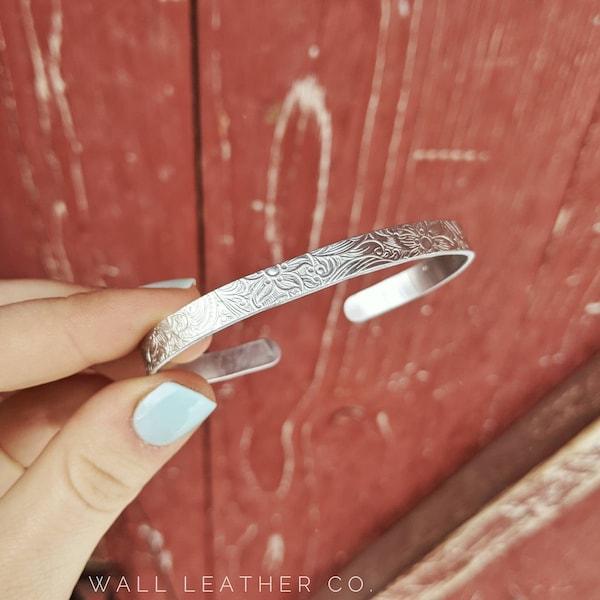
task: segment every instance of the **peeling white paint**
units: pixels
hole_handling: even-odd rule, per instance
[[[365,196],[368,168],[376,115],[379,105],[386,59],[386,52],[390,26],[391,0],[380,0],[380,16],[376,50],[376,55],[369,98],[366,111],[358,158],[357,175],[350,215],[349,236],[357,234]]]
[[[412,374],[416,372],[417,368],[417,367],[416,363],[412,362],[407,362],[404,367],[404,371],[409,374]]]
[[[440,600],[451,597],[490,565],[524,540],[531,537],[594,492],[600,487],[600,423],[595,423],[547,461],[535,469],[461,527],[449,538],[418,563],[405,575],[400,577],[385,591],[377,595],[378,600],[402,598],[406,600]]]
[[[52,210],[54,218],[54,222],[51,229],[50,242],[54,259],[53,267],[52,271],[61,279],[68,281],[74,281],[74,276],[73,271],[64,242],[64,221],[68,214],[67,205],[62,201],[55,201],[52,206]]]
[[[249,489],[251,489],[256,494],[264,492],[264,491],[252,467],[249,456],[254,430],[250,424],[246,424],[240,437],[239,448],[240,452],[239,467],[241,473]]]
[[[571,218],[572,214],[572,209],[564,206],[559,210],[553,228],[552,234],[556,236],[560,235],[564,232]]]
[[[141,523],[138,527],[138,535],[148,544],[150,551],[156,558],[159,570],[163,572],[170,572],[173,568],[173,559],[171,551],[164,548],[164,536],[159,530],[152,528],[148,523]]]
[[[278,570],[283,563],[285,555],[285,542],[283,536],[279,533],[274,533],[269,536],[263,557],[262,566],[265,571],[269,573],[272,573]]]
[[[173,165],[163,165],[158,168],[158,173],[157,173],[159,181],[165,182],[169,181],[174,175],[176,170]]]
[[[398,0],[398,13],[401,18],[407,18],[410,14],[410,5],[408,1],[409,0]]]
[[[22,0],[20,2],[23,25],[34,73],[34,88],[38,107],[40,127],[44,132],[48,133],[51,129],[49,102],[51,95],[49,84],[45,69],[43,57],[32,14],[30,0]]]
[[[584,309],[587,314],[592,315],[600,315],[600,302],[594,302],[586,304],[585,309]]]
[[[382,184],[381,196],[374,225],[374,230],[384,227],[388,217],[391,195],[397,167],[401,142],[403,135],[415,68],[423,4],[423,0],[415,0],[409,26],[409,34],[406,52],[399,96],[397,103],[390,141],[388,147]]]
[[[429,381],[430,377],[430,373],[426,370],[421,370],[417,371],[415,376],[417,380],[424,383],[425,382]]]
[[[420,309],[420,313],[424,316],[431,316],[433,312],[433,307],[429,304],[424,304]]]
[[[69,103],[66,94],[67,87],[61,72],[61,53],[63,29],[63,21],[62,8],[60,0],[54,0],[51,18],[51,27],[48,39],[49,54],[48,61],[48,75],[59,112],[64,133],[71,149],[70,170],[71,178],[76,204],[80,214],[87,217],[89,212],[89,206],[81,159],[82,145],[77,136]]]
[[[282,498],[286,497],[290,490],[293,479],[295,468],[295,456],[293,440],[294,422],[287,418],[282,424],[280,437],[284,458],[281,478],[278,486],[276,492],[277,497]]]
[[[308,56],[312,59],[317,59],[320,54],[320,49],[318,45],[314,44],[313,44],[309,46],[308,51]]]
[[[260,212],[264,211],[265,205],[263,201],[259,199],[256,199],[251,202],[251,209],[255,212]]]
[[[332,139],[331,115],[325,104],[325,91],[313,75],[294,82],[283,103],[275,125],[267,173],[267,190],[265,204],[265,224],[264,233],[265,239],[271,250],[272,260],[277,263],[284,261],[283,244],[276,218],[276,205],[281,162],[281,147],[291,116],[297,109],[303,117],[314,117],[319,131],[320,141],[320,151],[316,198],[311,229],[309,236],[309,250],[319,246],[326,205],[329,182]],[[298,127],[302,120],[298,119]]]
[[[393,441],[394,437],[393,431],[388,414],[383,410],[376,413],[376,423],[379,430],[383,438],[389,441]]]
[[[412,154],[413,161],[439,161],[462,162],[484,162],[488,161],[490,157],[488,151],[469,149],[465,150],[461,149],[442,148],[440,149],[415,149]]]

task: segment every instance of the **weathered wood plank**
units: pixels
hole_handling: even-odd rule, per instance
[[[362,591],[351,596],[357,600],[372,597],[436,547],[456,529],[479,512],[486,505],[567,443],[583,429],[600,417],[600,355],[596,355],[571,375],[546,397],[501,435],[490,443],[390,529],[349,563],[338,575],[344,583],[355,577],[365,583]],[[329,588],[337,589],[339,581],[335,579],[330,586],[326,585],[310,597],[316,600],[340,596]]]
[[[0,277],[47,277],[72,280],[95,285],[130,286],[176,277],[198,276],[194,142],[193,91],[191,64],[190,15],[188,3],[57,0],[48,1],[12,0],[0,3],[0,145]],[[102,546],[102,553],[147,583],[159,572],[162,580],[178,576],[174,539],[179,551],[194,557],[195,564],[202,564],[205,545],[203,439],[201,434],[157,476],[137,502],[124,514]],[[173,518],[173,497],[179,514],[188,513],[188,519]]]
[[[536,402],[599,346],[600,324],[594,310],[600,291],[596,276],[600,253],[598,206],[593,196],[573,191],[575,164],[581,152],[597,153],[590,124],[600,89],[597,4],[550,1],[533,6],[518,2],[347,2],[253,5],[224,1],[200,2],[199,23],[208,288],[321,244],[381,225],[437,217],[461,220],[479,254],[473,269],[452,284],[419,303],[362,326],[347,325],[340,316],[341,300],[354,284],[320,294],[255,319],[216,337],[215,345],[224,345],[262,335],[274,335],[285,349],[283,361],[274,371],[220,386],[221,409],[211,422],[215,575],[309,573],[315,582],[323,581]],[[586,177],[597,182],[597,170],[590,161]]]
[[[524,478],[462,527],[411,570],[375,597],[381,599],[457,600],[461,598],[502,598],[507,596],[545,598],[551,597],[572,598],[593,597],[598,579],[589,557],[596,556],[600,545],[598,538],[600,523],[597,513],[597,503],[600,496],[600,422],[596,421],[559,452]]]
[[[188,5],[158,2],[94,2],[10,0],[0,6],[0,82],[3,99],[0,109],[0,153],[2,196],[0,207],[0,271],[3,277],[44,276],[102,285],[137,285],[162,278],[196,275],[197,262],[189,22]]]
[[[511,2],[344,2],[258,5],[206,0],[199,3],[199,23],[208,286],[212,287],[314,246],[384,224],[424,218],[457,218],[463,223],[480,255],[472,270],[430,298],[371,324],[350,327],[339,317],[344,287],[294,304],[217,336],[216,346],[271,333],[284,345],[285,359],[275,371],[220,386],[221,407],[212,419],[211,506],[206,515],[200,436],[149,488],[139,504],[116,527],[124,533],[114,550],[139,576],[157,572],[181,584],[181,576],[203,570],[219,579],[245,574],[308,574],[316,586],[530,407],[599,346],[600,215],[595,195],[599,145],[594,107],[600,88],[597,5],[591,0],[572,5],[553,0],[534,6]],[[192,274],[196,266],[188,4],[184,2],[34,2],[13,0],[0,6],[1,41],[0,174],[5,201],[0,204],[1,275],[44,275],[117,285]],[[202,552],[207,522],[214,524],[214,562]]]

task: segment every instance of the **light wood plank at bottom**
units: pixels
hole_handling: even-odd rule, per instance
[[[577,510],[577,505],[600,490],[600,420],[596,420],[571,442],[509,489],[470,520],[408,572],[401,576],[384,591],[375,596],[378,600],[388,600],[397,598],[427,600],[448,599],[459,592],[491,565],[505,557],[520,544],[530,539],[571,510]]]

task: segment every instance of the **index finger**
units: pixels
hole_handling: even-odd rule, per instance
[[[37,279],[9,279],[7,280],[0,280],[0,305],[5,305],[17,302],[41,298],[67,296],[77,293],[89,291],[92,288],[81,285],[53,280]]]
[[[44,298],[0,306],[0,391],[9,391],[35,385],[62,378],[99,363],[111,361],[127,354],[135,349],[144,335],[164,317],[198,296],[197,289],[142,289],[124,290],[104,289],[62,297]]]

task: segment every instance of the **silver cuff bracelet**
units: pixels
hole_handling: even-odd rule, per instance
[[[366,321],[414,300],[446,283],[466,268],[475,256],[457,222],[439,220],[400,225],[356,236],[309,252],[229,283],[186,305],[160,322],[142,341],[141,348],[148,374],[155,373],[183,351],[208,336],[256,314],[350,279],[390,267],[398,267],[414,261],[419,262],[402,271],[348,297],[344,304],[344,314],[352,322]],[[224,350],[206,353],[196,360],[178,366],[198,373],[211,382],[221,381],[274,366],[280,360],[280,348],[271,340],[261,339]]]

